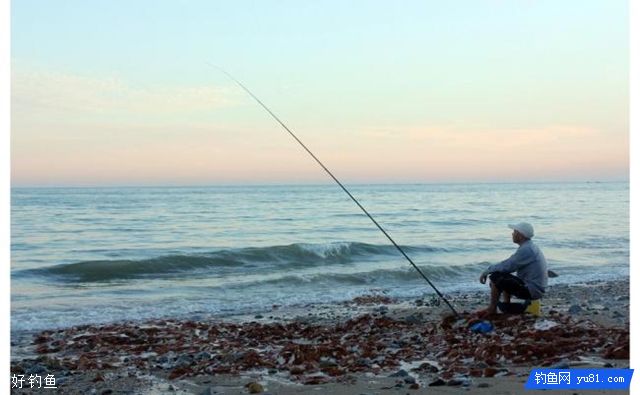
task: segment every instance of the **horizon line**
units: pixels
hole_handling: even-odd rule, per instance
[[[195,184],[151,184],[147,185],[125,184],[118,184],[108,185],[102,184],[90,185],[92,184],[82,185],[75,184],[67,185],[10,185],[10,189],[79,189],[86,188],[99,189],[122,188],[199,188],[222,187],[314,187],[335,185],[335,182],[329,181],[325,182],[299,183],[217,183]],[[596,183],[600,184],[623,183],[629,183],[630,179],[614,180],[540,180],[536,181],[532,180],[522,181],[444,181],[432,182],[426,181],[380,182],[362,182],[342,183],[354,186],[380,186],[403,185],[483,185],[502,184],[506,185],[511,184],[583,184]]]

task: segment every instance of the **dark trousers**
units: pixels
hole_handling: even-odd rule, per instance
[[[509,273],[495,272],[490,274],[489,278],[496,288],[501,292],[506,292],[520,299],[531,299],[531,295],[523,280]]]

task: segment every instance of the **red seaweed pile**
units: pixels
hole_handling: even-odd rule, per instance
[[[475,376],[492,376],[497,372],[496,367],[515,365],[544,366],[548,367],[561,360],[570,361],[585,355],[594,354],[606,359],[629,359],[629,330],[620,328],[606,328],[587,320],[576,320],[552,311],[549,318],[542,319],[527,315],[500,315],[493,317],[492,322],[495,327],[494,331],[484,334],[470,334],[467,327],[477,321],[472,319],[463,325],[452,322],[453,318],[445,319],[441,325],[444,330],[442,337],[447,346],[436,356],[440,364],[448,366],[445,376],[451,376],[454,372]]]
[[[434,374],[446,379],[456,376],[492,376],[497,373],[508,374],[508,368],[514,365],[549,366],[561,360],[575,360],[578,356],[593,355],[613,359],[629,359],[629,330],[620,328],[606,328],[587,320],[576,320],[567,316],[556,313],[543,318],[521,315],[492,317],[494,330],[484,334],[471,332],[468,326],[475,321],[469,316],[445,319],[440,322],[424,322],[367,314],[341,322],[318,324],[296,321],[285,323],[241,323],[164,320],[149,321],[143,324],[128,323],[94,326],[80,326],[62,330],[44,331],[34,337],[34,344],[40,361],[52,370],[75,372],[98,371],[127,368],[145,371],[164,371],[169,379],[206,374],[237,373],[258,369],[289,373],[291,380],[307,384],[317,384],[334,380],[346,380],[351,373],[362,372],[382,373],[397,369],[402,362],[430,360],[436,363],[423,363],[415,372]],[[12,374],[23,370],[19,362],[12,365]]]

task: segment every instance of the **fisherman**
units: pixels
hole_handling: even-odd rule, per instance
[[[532,301],[538,301],[544,294],[548,282],[547,263],[542,251],[530,240],[534,235],[534,230],[532,225],[526,222],[522,222],[514,225],[507,225],[513,230],[512,237],[513,242],[519,245],[515,253],[507,259],[499,263],[490,266],[480,275],[480,283],[485,284],[488,276],[490,278],[491,298],[488,308],[477,313],[480,317],[496,314],[498,306],[504,312],[523,312]],[[525,304],[520,304],[523,308],[519,311],[509,311],[511,306],[511,295],[525,300]],[[498,303],[502,293],[504,303]],[[513,272],[517,273],[514,277]]]

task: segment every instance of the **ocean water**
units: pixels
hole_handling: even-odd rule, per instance
[[[82,324],[167,317],[196,318],[265,311],[273,305],[292,306],[344,300],[375,291],[398,297],[416,297],[434,292],[351,200],[335,185],[315,186],[238,186],[143,188],[13,188],[11,192],[11,329],[17,332]],[[535,242],[543,249],[551,268],[561,276],[550,280],[550,284],[579,282],[592,279],[613,279],[629,277],[629,183],[617,183],[355,185],[348,188],[443,293],[484,288],[476,279],[486,266],[506,258],[515,250],[507,224],[527,220],[536,228]]]

